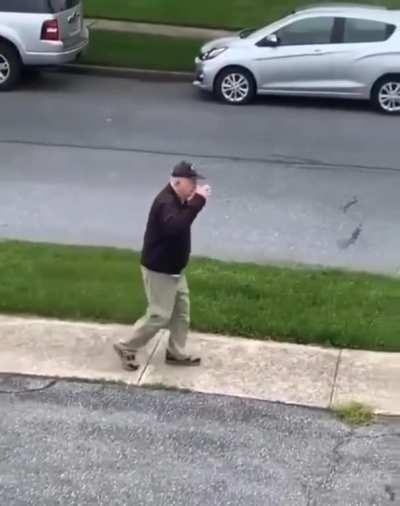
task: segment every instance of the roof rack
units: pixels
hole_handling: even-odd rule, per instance
[[[291,12],[295,13],[307,10],[344,8],[353,9],[368,9],[383,10],[387,10],[387,7],[374,4],[351,3],[339,2],[319,2],[321,3],[316,3],[298,7]]]

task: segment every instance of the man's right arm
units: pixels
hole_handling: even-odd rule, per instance
[[[163,230],[166,235],[177,235],[191,226],[193,222],[206,203],[206,199],[202,196],[196,193],[193,198],[184,206],[178,208],[172,203],[162,203],[160,207],[159,214],[160,221],[163,227]]]

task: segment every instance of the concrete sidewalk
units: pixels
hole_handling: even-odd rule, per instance
[[[85,21],[91,30],[99,30],[138,34],[159,35],[164,36],[184,38],[210,40],[222,37],[230,36],[235,32],[220,30],[170,25],[144,23],[124,21],[118,21],[102,19],[96,19],[86,18]]]
[[[9,373],[93,380],[117,381],[132,385],[162,385],[208,393],[229,395],[326,408],[351,401],[359,401],[370,405],[377,413],[400,415],[400,354],[364,352],[331,349],[199,334],[193,334],[190,345],[191,349],[203,357],[203,365],[199,368],[176,368],[165,365],[164,360],[166,335],[161,335],[138,357],[143,366],[137,373],[129,373],[122,370],[118,359],[112,350],[112,343],[130,335],[130,326],[67,322],[43,319],[0,316],[0,373]]]

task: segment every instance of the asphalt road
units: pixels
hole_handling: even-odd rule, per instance
[[[329,413],[235,398],[136,389],[119,386],[57,382],[0,376],[0,504],[10,506],[100,505],[225,506],[394,506],[400,499],[400,425],[398,420],[382,421],[370,427],[352,430],[337,421]]]
[[[224,106],[202,97],[187,84],[143,82],[123,79],[47,74],[38,79],[26,82],[18,92],[0,95],[0,236],[6,237],[140,248],[147,212],[152,199],[168,177],[171,166],[183,158],[195,161],[214,187],[214,197],[196,224],[194,238],[194,253],[241,260],[304,262],[396,273],[400,270],[400,208],[398,198],[400,177],[399,152],[399,118],[381,116],[371,111],[367,104],[285,99],[261,99],[254,105],[242,108]]]

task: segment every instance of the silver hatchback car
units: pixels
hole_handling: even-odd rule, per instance
[[[257,94],[327,97],[371,100],[374,106],[382,112],[392,114],[400,112],[400,10],[390,10],[378,7],[340,4],[322,5],[302,9],[283,19],[260,30],[245,30],[236,36],[215,40],[205,45],[196,61],[196,86],[213,93],[224,102],[237,105],[249,103]]]
[[[83,22],[83,10],[81,0],[0,0],[0,91],[12,89],[17,83],[23,66],[45,66],[58,65],[73,61],[81,53],[88,43],[88,31]]]

